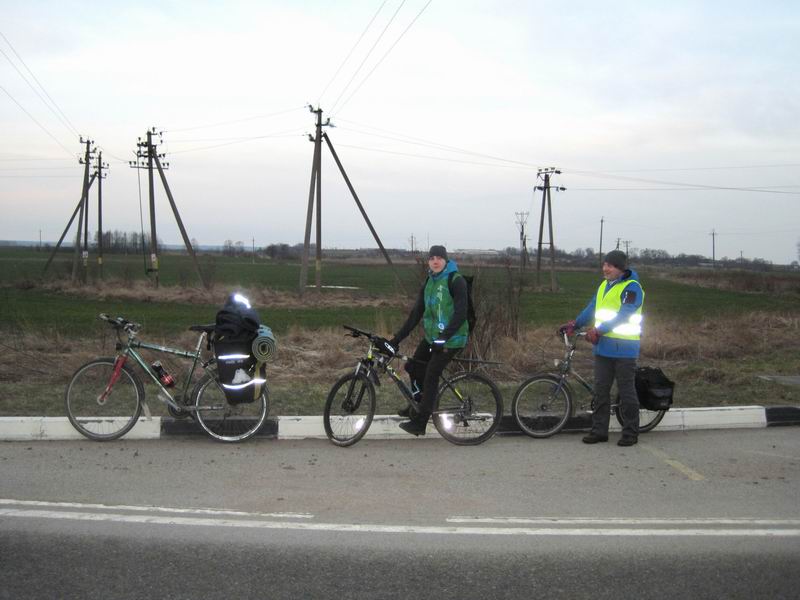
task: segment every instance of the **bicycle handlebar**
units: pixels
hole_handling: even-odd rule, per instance
[[[373,333],[361,330],[350,326],[344,325],[343,327],[351,333],[345,334],[355,338],[362,337],[367,337],[374,346],[382,353],[391,356],[403,357],[398,353],[396,348],[391,347],[386,339]]]
[[[129,333],[136,333],[142,328],[141,324],[129,321],[123,317],[120,316],[113,318],[103,312],[99,316],[100,319],[106,322],[115,329],[121,329]]]

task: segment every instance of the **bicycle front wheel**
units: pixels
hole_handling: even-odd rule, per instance
[[[66,389],[65,396],[66,413],[70,422],[76,430],[89,439],[97,441],[107,441],[116,439],[124,435],[134,427],[141,413],[144,396],[144,386],[131,368],[124,364],[117,368],[117,359],[113,357],[94,359],[80,367],[73,375]]]
[[[545,438],[553,435],[562,429],[566,423],[571,413],[571,394],[565,382],[561,382],[558,377],[551,375],[536,375],[522,383],[516,392],[512,404],[512,412],[519,427],[526,434],[535,438]]]
[[[247,439],[256,434],[265,422],[268,412],[268,391],[265,383],[261,395],[252,402],[235,404],[229,403],[214,373],[207,373],[197,383],[192,393],[196,410],[195,415],[198,422],[205,431],[214,439],[224,442],[239,442]]]
[[[323,419],[326,434],[332,443],[339,446],[349,446],[356,443],[365,435],[371,424],[375,413],[375,392],[374,385],[362,374],[351,373],[340,378],[331,389],[326,400]]]
[[[489,379],[476,373],[463,373],[443,382],[438,393],[437,409],[433,412],[433,422],[440,435],[449,442],[459,445],[477,445],[491,438],[499,426],[503,411],[502,397],[496,385]]]
[[[646,433],[652,430],[660,423],[667,411],[665,410],[650,410],[645,408],[640,405],[639,414],[639,433]],[[614,407],[615,416],[620,426],[623,426],[623,421],[621,411],[621,406],[619,397],[618,396],[616,405]]]

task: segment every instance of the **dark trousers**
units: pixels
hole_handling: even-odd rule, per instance
[[[636,358],[612,358],[601,356],[595,356],[594,369],[594,389],[595,397],[592,418],[592,432],[598,435],[607,436],[610,418],[610,393],[613,382],[616,379],[621,404],[620,409],[623,423],[622,436],[637,437],[639,429],[639,403],[635,388]]]
[[[440,377],[447,365],[461,349],[446,348],[439,351],[433,351],[432,346],[423,338],[415,350],[412,361],[408,363],[408,371],[410,375],[412,386],[412,390],[419,389],[422,396],[421,407],[423,415],[428,416],[433,412],[438,391]]]

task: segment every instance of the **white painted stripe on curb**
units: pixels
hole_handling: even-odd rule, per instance
[[[554,526],[565,525],[605,525],[612,526],[625,525],[629,526],[640,525],[723,525],[762,526],[766,525],[777,526],[800,526],[800,519],[769,519],[747,518],[590,518],[565,518],[557,517],[547,518],[539,517],[535,518],[515,517],[488,517],[452,516],[445,520],[452,523],[521,524],[550,525]]]
[[[130,515],[106,513],[69,512],[37,510],[0,509],[0,515],[5,517],[122,523],[158,525],[171,525],[257,529],[275,529],[332,532],[355,533],[460,535],[552,536],[633,537],[655,536],[668,537],[800,537],[800,529],[713,529],[649,528],[645,529],[619,528],[584,528],[572,529],[552,527],[546,528],[451,527],[361,524],[312,523],[173,517],[161,517],[153,515]]]
[[[323,416],[278,416],[278,439],[284,439],[327,438],[324,428]],[[399,437],[409,439],[415,438],[399,428],[399,424],[407,420],[398,416],[388,415],[375,415],[369,429],[363,439],[390,439]],[[433,424],[429,422],[426,434],[428,438],[436,438],[440,437]]]
[[[5,499],[0,499],[0,505],[13,506],[29,506],[59,508],[71,508],[131,511],[162,513],[191,514],[203,514],[207,515],[281,518],[312,519],[314,515],[307,513],[259,513],[227,510],[223,509],[195,508],[182,508],[151,506],[119,505],[109,505],[93,503],[58,502],[38,501]]]
[[[67,417],[0,417],[0,440],[11,441],[44,440],[88,440],[72,426]],[[149,420],[145,417],[141,417],[131,431],[124,436],[125,440],[138,439],[157,439],[161,437],[161,417],[153,417]]]

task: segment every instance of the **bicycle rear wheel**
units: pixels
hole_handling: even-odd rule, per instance
[[[326,400],[323,419],[326,434],[332,443],[339,446],[349,446],[356,443],[365,435],[371,424],[375,411],[375,391],[374,386],[364,374],[351,373],[340,378],[331,389]]]
[[[268,412],[268,390],[265,383],[261,395],[252,402],[236,404],[229,403],[214,373],[206,373],[196,385],[192,393],[196,410],[195,415],[198,422],[205,431],[216,440],[224,442],[239,442],[247,439],[255,435],[265,422]]]
[[[134,427],[141,413],[144,396],[144,389],[141,381],[129,366],[123,364],[117,370],[117,359],[113,357],[94,359],[78,368],[72,377],[65,391],[65,405],[68,418],[75,429],[87,438],[97,441],[107,441],[116,439],[124,435]]]
[[[646,433],[652,430],[660,423],[667,411],[665,410],[659,410],[653,411],[640,406],[639,415],[639,433]],[[617,421],[622,427],[623,421],[621,411],[621,406],[619,396],[618,398],[614,410]]]
[[[444,381],[438,392],[437,407],[433,414],[433,422],[440,435],[449,442],[459,445],[477,445],[491,438],[499,426],[503,411],[502,397],[496,385],[489,379],[476,373],[463,373]]]
[[[536,375],[522,383],[516,392],[512,404],[512,412],[517,423],[524,433],[535,438],[545,438],[553,435],[562,429],[570,416],[572,404],[571,393],[565,381],[560,384],[560,378],[553,375]]]

